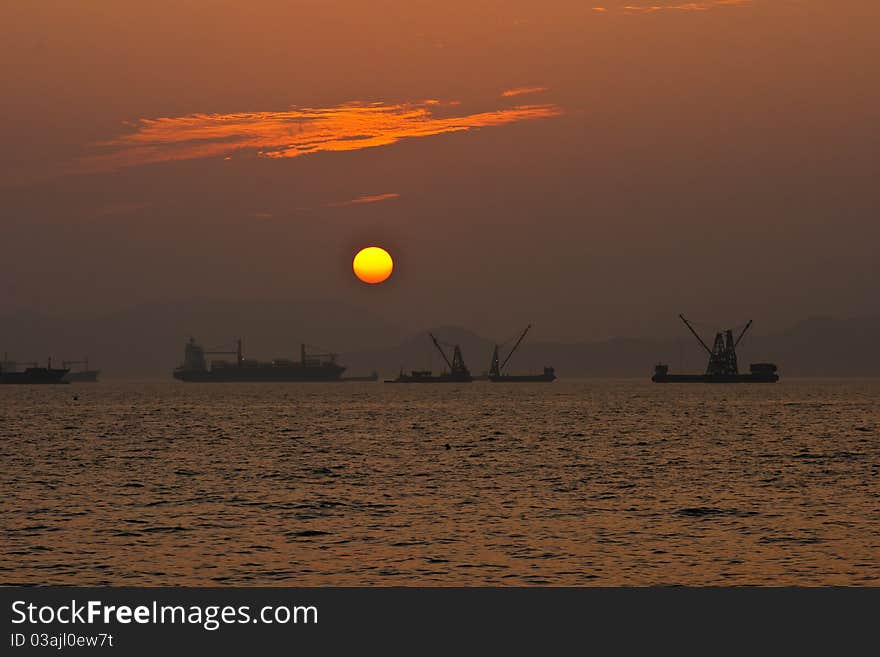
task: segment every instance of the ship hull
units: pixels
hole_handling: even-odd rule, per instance
[[[378,381],[378,374],[373,374],[366,376],[360,376],[344,377],[339,380],[347,382],[374,382]]]
[[[760,374],[751,373],[751,374],[712,375],[704,374],[656,374],[652,377],[652,381],[656,383],[775,383],[780,379],[776,373]]]
[[[70,371],[66,369],[36,368],[29,368],[21,372],[0,372],[0,384],[26,384],[30,385],[39,384],[64,384],[69,383],[63,378]]]
[[[64,377],[65,382],[78,383],[88,382],[93,383],[98,381],[98,377],[100,373],[100,370],[84,370],[86,371],[70,372]]]
[[[469,383],[473,381],[471,377],[465,378],[462,377],[422,376],[413,377],[404,375],[392,380],[385,380],[384,383]]]
[[[538,375],[511,375],[489,376],[488,380],[494,383],[518,383],[541,382],[549,383],[554,381],[557,377],[554,375],[547,375],[542,374]]]
[[[257,382],[316,382],[339,381],[345,367],[318,367],[314,368],[288,367],[255,368],[241,367],[232,367],[219,370],[198,371],[176,369],[173,374],[174,378],[186,382],[202,383]]]

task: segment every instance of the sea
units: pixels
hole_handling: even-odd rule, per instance
[[[0,584],[272,586],[415,586],[880,585],[880,380],[786,380],[774,385],[658,385],[642,380],[560,380],[551,384],[453,384],[385,385],[379,383],[197,384],[119,381],[61,386],[0,386]]]

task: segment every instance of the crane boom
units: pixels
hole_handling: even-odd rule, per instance
[[[690,323],[684,316],[683,314],[680,314],[679,317],[685,324],[690,331],[704,348],[711,356],[713,352],[706,344],[699,335]]]
[[[435,346],[440,353],[450,370],[451,371],[453,370],[453,366],[446,355],[440,344],[436,338],[433,334],[429,332],[429,336],[430,336]]]
[[[734,347],[738,346],[741,341],[752,324],[753,320],[749,320],[736,340],[734,344]]]
[[[530,329],[532,325],[528,325],[519,337],[519,338],[503,362],[500,367],[500,371],[503,371],[504,368],[517,349],[527,333]]]

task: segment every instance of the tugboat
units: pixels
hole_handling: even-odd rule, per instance
[[[504,373],[504,369],[530,329],[532,325],[528,325],[519,337],[515,344],[503,362],[499,363],[499,345],[495,345],[488,375],[488,380],[495,383],[520,382],[553,382],[556,378],[554,368],[545,366],[542,374],[520,375],[512,375]]]
[[[207,351],[191,338],[185,347],[184,363],[173,371],[174,378],[187,382],[295,382],[338,381],[346,368],[336,363],[336,353],[308,354],[304,343],[300,349],[300,361],[280,358],[267,362],[244,358],[241,338],[236,341],[236,351]],[[236,361],[214,360],[208,365],[205,358],[205,354],[218,354],[235,355]]]
[[[434,345],[440,353],[449,369],[438,375],[433,375],[431,370],[414,370],[407,374],[401,370],[397,378],[390,380],[385,380],[385,383],[471,383],[473,378],[463,360],[460,345],[453,345],[453,356],[451,362],[438,340],[433,334],[428,333]]]
[[[734,341],[732,328],[716,333],[713,348],[709,348],[688,320],[680,314],[680,318],[710,356],[705,374],[670,374],[668,364],[656,364],[652,381],[656,383],[774,383],[778,381],[777,366],[772,363],[755,363],[750,365],[750,371],[747,375],[739,373],[736,349],[751,326],[752,320],[747,323]]]
[[[22,371],[18,371],[16,363],[5,358],[0,364],[0,384],[67,384],[63,377],[68,373],[69,369],[52,368],[50,357],[47,367],[39,367],[34,363],[28,363],[26,368]]]

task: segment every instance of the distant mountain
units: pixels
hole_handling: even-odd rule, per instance
[[[319,349],[337,351],[350,376],[377,371],[384,376],[396,374],[399,369],[443,369],[444,364],[425,331],[411,334],[364,310],[321,299],[300,300],[262,301],[205,300],[185,304],[145,305],[101,316],[85,315],[64,318],[22,314],[0,318],[0,355],[7,350],[12,360],[76,359],[88,354],[92,366],[101,368],[108,377],[165,378],[182,358],[184,340],[191,334],[207,347],[231,345],[234,337],[243,336],[247,356],[267,359],[278,356],[297,356],[301,340]],[[781,376],[880,376],[880,316],[849,319],[814,318],[803,321],[781,333],[768,335],[748,334],[738,350],[742,370],[751,362],[770,361],[779,365]],[[623,339],[578,343],[524,342],[507,369],[513,373],[539,372],[544,365],[553,365],[560,377],[650,377],[654,364],[665,361],[675,373],[704,371],[707,355],[683,326],[681,336],[673,339]],[[466,363],[476,375],[488,369],[493,342],[465,328],[444,325],[431,331],[444,343],[461,346]]]
[[[880,316],[840,320],[829,318],[813,318],[801,322],[781,334],[755,338],[744,351],[754,348],[756,352],[780,365],[781,371],[792,376],[880,376],[880,349],[877,344],[880,339]]]

